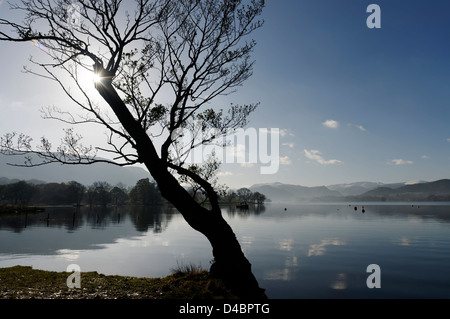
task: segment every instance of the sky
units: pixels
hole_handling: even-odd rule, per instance
[[[308,186],[316,186],[365,181],[388,183],[419,180],[432,181],[450,177],[450,2],[446,0],[398,0],[394,1],[370,0],[268,0],[263,14],[264,26],[252,35],[258,43],[252,56],[255,61],[253,75],[236,93],[220,98],[217,103],[261,103],[251,117],[247,127],[260,133],[277,128],[279,167],[275,174],[261,174],[261,167],[267,165],[260,162],[250,164],[231,162],[224,163],[219,174],[220,182],[235,188],[260,183],[278,182]],[[68,102],[54,84],[21,72],[22,66],[27,65],[30,54],[38,54],[39,49],[29,43],[22,44],[0,43],[0,67],[2,74],[0,81],[0,134],[13,131],[25,132],[39,139],[41,135],[62,137],[62,123],[42,119],[38,109],[43,106]],[[378,4],[380,11],[380,28],[368,28],[367,19],[372,13],[366,11],[370,4]],[[93,139],[104,140],[103,131],[88,127],[82,132]],[[3,17],[8,7],[0,1],[0,13]]]

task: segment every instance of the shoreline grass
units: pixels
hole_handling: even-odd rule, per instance
[[[68,288],[66,283],[67,277],[72,273],[38,270],[28,266],[14,266],[0,269],[0,299],[231,299],[235,298],[220,280],[211,277],[208,271],[193,266],[185,267],[179,267],[173,270],[173,274],[162,278],[131,277],[127,276],[105,275],[95,272],[81,272],[81,288]]]

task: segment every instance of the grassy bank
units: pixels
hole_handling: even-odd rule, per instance
[[[109,276],[93,272],[81,272],[81,288],[69,289],[66,284],[67,277],[72,273],[37,270],[24,266],[15,266],[7,268],[0,268],[0,298],[5,299],[13,298],[22,299],[149,299],[210,299],[235,298],[221,282],[210,277],[209,272],[193,267],[175,270],[172,275],[161,278],[142,278],[122,276]]]

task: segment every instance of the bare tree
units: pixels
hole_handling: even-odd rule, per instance
[[[178,209],[190,226],[205,235],[212,245],[215,262],[211,268],[211,273],[222,277],[242,296],[264,296],[251,270],[251,265],[243,253],[235,234],[222,216],[215,187],[196,170],[186,164],[186,155],[200,145],[213,142],[219,137],[247,124],[247,117],[258,105],[230,105],[227,109],[211,107],[211,102],[219,96],[233,93],[252,73],[253,63],[249,57],[256,43],[245,38],[263,24],[258,18],[264,6],[264,0],[154,0],[137,0],[124,2],[120,0],[22,0],[17,4],[11,4],[10,8],[25,15],[21,22],[0,18],[0,40],[18,42],[33,41],[44,50],[48,58],[31,62],[39,71],[27,68],[28,72],[55,81],[82,113],[54,107],[42,109],[45,118],[56,119],[70,125],[56,151],[48,139],[42,137],[39,145],[33,145],[31,137],[13,132],[5,134],[0,142],[3,154],[25,155],[27,161],[24,165],[33,166],[56,162],[67,164],[89,164],[101,161],[117,165],[144,164],[157,183],[161,194]],[[97,124],[107,129],[106,146],[87,147],[82,144],[82,136],[76,133],[72,126],[87,123]],[[210,209],[200,205],[180,183],[180,176],[199,187],[209,200]],[[179,135],[179,130],[191,128],[200,124],[202,137],[186,141]],[[96,95],[89,92],[80,74],[87,71],[96,75],[95,87]],[[110,154],[111,160],[99,159],[98,152]],[[33,155],[39,155],[41,162],[35,162]],[[101,106],[106,103],[111,113]]]
[[[221,164],[215,156],[215,152],[213,150],[212,153],[208,155],[203,165],[194,164],[190,164],[187,168],[191,173],[195,174],[200,177],[211,185],[219,196],[223,196],[226,194],[227,186],[218,184],[218,180],[217,173]],[[202,204],[208,202],[209,196],[207,192],[197,183],[187,175],[182,175],[179,179],[180,182],[187,185],[191,194],[191,196]]]
[[[81,201],[83,197],[86,190],[85,186],[75,181],[70,181],[68,184],[68,190],[67,188],[68,195],[71,200],[75,202],[75,204],[77,207],[81,206]]]

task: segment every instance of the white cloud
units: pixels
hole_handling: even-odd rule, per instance
[[[389,162],[388,163],[388,164],[397,165],[409,165],[414,164],[414,162],[409,160],[399,159],[394,159]]]
[[[422,155],[421,158],[424,159],[428,159],[431,158],[427,155]]]
[[[279,161],[281,165],[288,165],[292,164],[292,162],[288,156],[283,156],[285,157],[280,157]]]
[[[366,129],[366,128],[361,125],[358,125],[349,123],[348,126],[350,126],[355,127],[364,132],[368,131]]]
[[[291,142],[292,143],[285,143],[281,144],[284,146],[288,146],[290,148],[294,148],[294,146],[295,144]]]
[[[287,129],[281,129],[280,128],[279,133],[281,137],[288,136],[294,136],[294,134]]]
[[[317,150],[308,150],[304,149],[304,153],[307,158],[313,160],[322,165],[328,165],[343,164],[343,162],[335,159],[327,160],[326,160],[320,155],[321,153]]]
[[[321,124],[329,128],[338,128],[339,126],[339,122],[338,122],[334,120],[327,120]]]
[[[450,138],[447,138],[447,142],[450,142]]]

